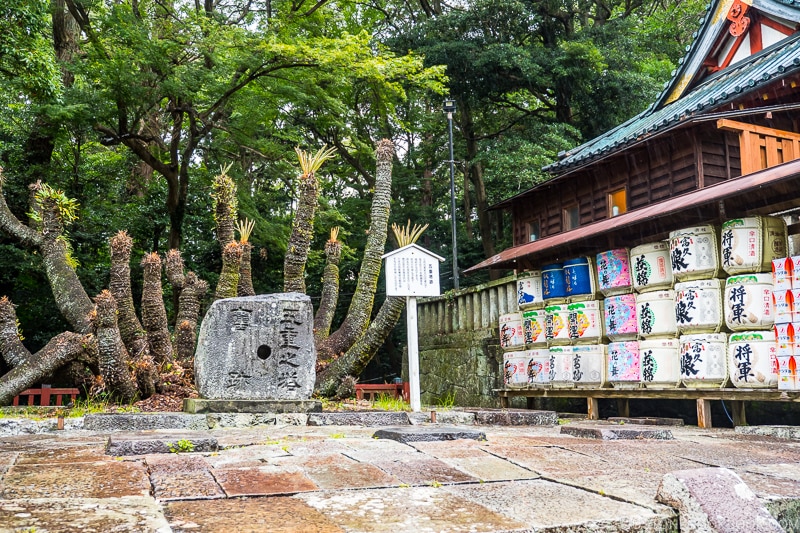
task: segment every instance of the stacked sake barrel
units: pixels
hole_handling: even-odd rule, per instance
[[[797,371],[797,363],[800,358],[800,256],[778,258],[773,261],[772,267],[773,283],[773,300],[775,316],[775,323],[774,330],[776,341],[776,354],[779,370],[779,376],[778,389],[783,390],[800,390],[800,378]]]
[[[534,386],[538,383],[550,382],[549,354],[544,335],[545,322],[542,277],[541,271],[523,272],[517,278],[517,291],[519,311],[499,316],[500,344],[504,352],[503,376],[504,386],[511,388],[520,388]]]

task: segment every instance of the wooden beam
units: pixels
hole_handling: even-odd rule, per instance
[[[760,135],[776,137],[783,139],[800,140],[800,133],[790,132],[788,131],[745,123],[728,119],[719,119],[717,122],[717,128],[728,131],[739,132],[746,131]]]
[[[711,413],[711,405],[710,400],[702,399],[696,399],[697,407],[698,427],[703,428],[712,428]]]
[[[746,419],[745,408],[745,402],[741,400],[737,400],[732,402],[732,415],[733,423],[734,427],[743,426],[747,425]]]
[[[590,420],[599,420],[599,408],[598,399],[593,397],[587,397],[587,418]]]

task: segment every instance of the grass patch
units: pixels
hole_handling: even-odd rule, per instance
[[[452,409],[455,405],[455,391],[451,390],[439,397],[437,401],[437,408],[444,411]]]
[[[373,406],[379,409],[390,411],[410,411],[411,407],[409,403],[399,398],[385,394],[379,394],[377,398],[373,403]]]

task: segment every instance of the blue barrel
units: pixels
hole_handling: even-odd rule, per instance
[[[563,268],[565,277],[566,293],[567,297],[584,296],[593,298],[596,291],[596,284],[594,281],[593,266],[589,257],[581,257],[563,262]]]
[[[564,270],[561,263],[556,263],[543,266],[542,271],[542,289],[544,300],[561,299],[566,298],[566,283]]]

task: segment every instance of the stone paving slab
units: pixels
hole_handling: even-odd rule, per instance
[[[86,463],[39,465],[16,465],[9,468],[0,483],[0,494],[3,499],[36,498],[98,498],[136,496],[147,496],[151,492],[146,470],[140,463],[115,461],[99,461],[92,463]]]
[[[657,513],[639,506],[610,499],[575,488],[543,480],[526,481],[447,486],[445,490],[480,505],[509,517],[537,532],[550,532],[591,533],[599,531],[613,532],[617,531],[658,532],[676,530],[674,514],[670,512]],[[569,503],[565,509],[565,502]]]
[[[314,492],[295,496],[326,516],[330,521],[349,532],[395,533],[399,532],[432,533],[446,532],[451,533],[484,532],[496,533],[530,531],[525,524],[508,516],[486,508],[441,488],[425,487],[407,487],[392,489],[370,489],[358,491]]]
[[[424,457],[417,459],[391,460],[377,461],[372,464],[391,475],[410,485],[423,485],[472,482],[478,482],[479,479],[458,470],[437,459]]]
[[[159,455],[152,455],[146,456],[146,461],[149,471],[154,494],[157,500],[164,501],[183,499],[209,499],[226,497],[224,491],[216,481],[202,457],[185,455],[171,454],[165,456]]]
[[[101,432],[122,431],[134,431],[164,429],[195,430],[207,430],[209,426],[205,415],[178,413],[111,413],[107,414],[91,414],[84,417],[84,430]]]
[[[375,412],[344,412],[310,413],[308,419],[309,426],[323,426],[328,425],[347,426],[351,425],[376,427],[374,426],[384,426],[409,425],[408,415],[404,412],[373,411]]]
[[[42,450],[26,451],[20,452],[16,460],[15,464],[19,465],[32,464],[74,463],[106,461],[110,458],[105,454],[103,447],[95,445],[96,446],[70,446],[62,448],[53,448]]]
[[[771,436],[786,439],[800,440],[800,427],[792,426],[771,425],[769,426],[739,426],[734,429],[737,434],[748,435],[752,435]]]
[[[372,462],[386,460],[387,458],[398,459],[412,459],[425,457],[418,450],[410,445],[391,440],[373,439],[371,437],[367,439],[342,439],[340,442],[347,448],[342,453],[346,456],[361,462]]]
[[[319,488],[313,481],[300,472],[275,472],[265,468],[243,468],[241,469],[230,469],[214,470],[213,475],[228,497],[278,495],[287,495],[316,490]]]
[[[679,513],[680,530],[698,533],[783,533],[783,529],[771,515],[737,474],[731,470],[722,468],[702,468],[698,469],[679,471],[665,475],[657,495],[658,501],[676,508]]]
[[[289,456],[289,452],[276,445],[254,445],[238,448],[226,449],[224,453],[206,454],[204,459],[209,466],[214,469],[231,468],[257,467],[272,459]]]
[[[300,464],[305,473],[319,488],[329,490],[355,488],[353,489],[386,487],[397,486],[401,484],[400,480],[373,465],[356,461],[340,454],[328,454],[305,458]]]
[[[590,427],[575,425],[567,425],[560,428],[562,434],[585,438],[607,440],[622,440],[645,439],[670,440],[674,438],[672,433],[669,429],[655,428],[650,428],[596,427]]]
[[[0,501],[0,531],[43,532],[65,532],[102,533],[112,532],[127,533],[169,533],[170,527],[155,501],[149,497],[128,497],[117,498],[79,498],[75,497],[39,499],[27,499]]]
[[[540,477],[536,473],[494,456],[484,453],[484,457],[458,457],[442,458],[442,462],[465,473],[478,479],[483,482],[490,481],[518,480],[527,479],[534,479]]]
[[[251,499],[221,500],[204,501],[200,507],[196,502],[170,502],[165,505],[164,512],[174,533],[232,533],[344,533],[344,531],[323,514],[308,505],[300,499],[289,497],[272,497],[267,500],[259,498]]]
[[[448,441],[464,439],[469,439],[481,441],[486,441],[486,435],[483,431],[456,427],[429,426],[427,427],[390,427],[380,429],[374,433],[373,438],[394,440],[403,443],[438,441]]]

